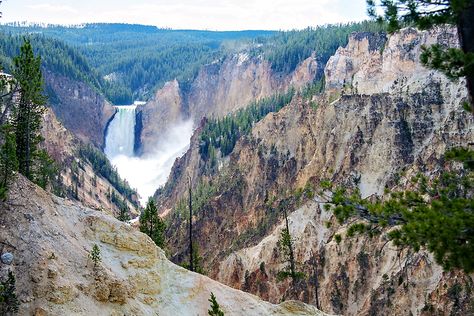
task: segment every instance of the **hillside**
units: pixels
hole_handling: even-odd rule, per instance
[[[325,66],[325,92],[320,95],[296,95],[288,105],[253,124],[250,134],[242,134],[230,155],[216,149],[217,167],[212,168],[200,149],[204,140],[199,135],[206,127],[205,120],[194,134],[188,152],[175,163],[169,181],[156,195],[162,212],[169,222],[170,251],[175,262],[187,261],[187,219],[185,206],[188,174],[193,178],[195,237],[203,258],[204,270],[212,277],[234,287],[254,293],[273,302],[286,298],[297,298],[315,305],[316,290],[323,311],[350,315],[411,314],[467,314],[471,312],[472,278],[460,272],[444,273],[427,252],[414,253],[402,251],[376,237],[344,238],[342,242],[336,242],[334,235],[345,236],[348,226],[338,224],[319,202],[317,195],[309,199],[305,192],[319,193],[321,180],[330,179],[332,183],[357,186],[365,197],[400,188],[407,184],[396,179],[409,178],[419,172],[434,175],[442,168],[443,154],[447,148],[473,142],[474,120],[460,105],[467,95],[464,82],[451,82],[440,73],[422,67],[419,62],[420,46],[434,43],[455,46],[458,38],[452,29],[421,31],[409,28],[390,36],[367,33],[356,33],[351,36],[347,45],[338,49]],[[289,281],[278,282],[275,275],[284,266],[276,244],[282,228],[282,207],[290,212],[290,229],[295,239],[295,255],[306,276],[292,291]],[[227,137],[224,122],[216,127],[218,138]],[[240,124],[238,116],[231,116],[228,124]],[[453,295],[452,288],[462,289]]]
[[[89,63],[99,75],[106,89],[101,90],[113,104],[131,104],[135,100],[150,97],[156,88],[162,86],[165,82],[178,78],[181,82],[193,77],[200,66],[213,60],[221,53],[220,47],[223,42],[232,41],[246,41],[258,37],[267,37],[273,35],[274,31],[258,31],[222,32],[187,30],[176,30],[160,29],[154,26],[100,23],[69,27],[50,25],[25,25],[13,23],[0,27],[5,33],[19,34],[34,33],[62,41],[70,45],[85,57]]]
[[[34,185],[20,175],[12,187],[7,202],[1,202],[0,225],[1,252],[13,254],[13,265],[0,263],[0,273],[2,277],[10,268],[16,276],[18,295],[21,302],[19,315],[158,315],[205,315],[210,306],[208,300],[211,291],[215,294],[220,305],[227,315],[327,315],[317,311],[314,307],[293,301],[275,305],[265,302],[254,296],[228,287],[199,274],[193,273],[175,265],[166,259],[163,251],[154,245],[151,239],[127,225],[105,214],[87,208],[78,203],[52,196]],[[94,244],[99,246],[102,261],[97,268],[87,256]]]

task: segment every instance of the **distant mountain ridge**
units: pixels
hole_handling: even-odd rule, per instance
[[[276,31],[242,31],[224,32],[210,31],[161,29],[153,26],[131,24],[103,23],[85,24],[77,27],[53,25],[47,26],[41,24],[24,26],[18,23],[0,25],[0,31],[14,35],[35,34],[63,41],[85,57],[97,73],[100,81],[105,81],[101,90],[110,101],[115,104],[129,104],[138,99],[146,98],[165,82],[176,78],[183,81],[193,76],[201,65],[212,61],[220,50],[221,44],[225,41],[251,40],[258,37],[266,37],[274,35]]]

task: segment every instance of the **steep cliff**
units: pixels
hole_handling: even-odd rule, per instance
[[[310,57],[302,62],[293,73],[287,74],[274,73],[269,62],[262,58],[251,57],[246,53],[239,53],[223,60],[203,67],[191,85],[187,101],[190,115],[198,121],[203,117],[221,117],[247,105],[252,101],[286,90],[291,86],[299,88],[313,81],[318,71],[318,64],[314,57]]]
[[[152,240],[147,236],[105,214],[87,208],[77,203],[52,196],[20,176],[12,186],[8,201],[1,202],[0,225],[0,250],[2,254],[8,252],[13,255],[13,262],[9,264],[0,263],[0,275],[3,279],[9,269],[16,275],[17,294],[20,301],[19,315],[205,315],[210,306],[208,300],[211,291],[215,294],[220,305],[227,315],[325,315],[313,307],[296,301],[290,301],[277,305],[262,301],[255,296],[228,287],[199,274],[192,273],[169,262],[161,249],[155,246]],[[101,261],[96,267],[89,257],[89,252],[95,243],[99,246]]]
[[[66,128],[71,131],[82,140],[87,142],[91,142],[99,148],[103,148],[105,141],[105,130],[109,121],[115,113],[113,106],[105,100],[103,96],[96,91],[87,83],[74,80],[45,70],[43,74],[45,81],[49,101],[56,115]]]
[[[326,91],[342,90],[347,93],[364,94],[382,93],[386,92],[391,93],[409,94],[413,92],[420,92],[427,83],[434,81],[443,81],[443,74],[425,68],[418,60],[423,46],[428,46],[436,43],[446,47],[454,47],[458,45],[458,39],[455,29],[442,27],[420,32],[412,28],[407,28],[394,34],[387,39],[383,36],[370,33],[358,33],[350,36],[348,46],[339,48],[329,60],[325,68]]]
[[[300,88],[312,82],[316,77],[322,73],[322,66],[317,62],[315,57],[311,57],[305,60],[290,74],[273,73],[270,63],[261,57],[252,57],[247,53],[242,52],[214,62],[201,68],[196,78],[185,87],[179,87],[177,81],[166,83],[162,89],[158,90],[153,99],[138,109],[138,117],[141,128],[141,142],[140,151],[144,153],[150,153],[159,138],[170,126],[184,119],[193,119],[196,124],[204,117],[221,117],[248,105],[252,101],[278,93],[286,91],[290,86]]]
[[[458,272],[444,273],[427,252],[414,254],[399,250],[379,238],[348,239],[339,244],[333,238],[335,234],[343,234],[347,227],[338,225],[317,201],[318,197],[307,199],[301,198],[305,188],[317,193],[320,180],[329,179],[338,184],[357,184],[364,196],[383,194],[384,188],[394,188],[402,173],[409,177],[417,172],[435,173],[441,168],[442,156],[446,149],[472,142],[474,138],[474,119],[460,107],[467,94],[463,81],[452,82],[436,71],[425,69],[418,63],[421,45],[437,42],[456,44],[456,34],[448,29],[421,32],[413,29],[405,29],[387,38],[371,34],[353,34],[347,46],[338,50],[325,67],[326,93],[308,100],[298,97],[277,113],[272,113],[254,126],[251,135],[241,138],[230,156],[220,160],[218,174],[209,174],[199,154],[199,137],[194,136],[189,151],[174,166],[168,183],[157,195],[163,212],[170,218],[169,235],[173,260],[180,262],[186,259],[187,218],[178,212],[178,201],[185,196],[187,173],[207,185],[205,200],[195,211],[195,237],[200,249],[206,271],[212,277],[234,287],[255,293],[273,302],[294,296],[315,305],[316,277],[318,284],[318,295],[322,310],[335,313],[380,315],[387,314],[472,314],[472,277]],[[290,282],[277,282],[276,275],[283,266],[277,243],[282,227],[281,204],[294,211],[290,216],[290,230],[295,238],[297,262],[307,277],[290,292]],[[195,194],[199,192],[199,183],[194,181]]]
[[[60,173],[58,186],[56,193],[75,199],[79,201],[88,207],[107,210],[111,215],[119,213],[119,207],[111,198],[111,191],[116,196],[119,201],[126,201],[133,214],[139,215],[137,209],[131,202],[137,203],[138,197],[135,196],[129,201],[105,178],[98,173],[87,159],[80,155],[80,148],[87,145],[80,140],[60,123],[57,119],[52,109],[50,107],[44,115],[43,120],[41,134],[45,140],[41,145],[46,149],[49,154],[55,161]]]
[[[140,141],[135,146],[135,151],[139,154],[145,152],[151,152],[158,142],[159,137],[164,134],[169,127],[178,122],[184,118],[184,112],[180,89],[178,81],[174,80],[165,84],[162,88],[157,91],[153,99],[145,104],[137,106],[137,119],[136,138]]]

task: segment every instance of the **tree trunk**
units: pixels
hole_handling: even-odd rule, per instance
[[[26,153],[25,162],[25,176],[29,179],[31,180],[30,166],[31,164],[31,155],[30,150],[31,144],[30,146],[31,138],[30,132],[31,106],[27,102],[26,107],[27,105],[26,120],[26,126],[25,137],[26,135],[25,144],[25,155]]]
[[[289,229],[289,225],[286,208],[285,206],[284,211],[284,212],[286,227],[287,232],[290,237],[289,244],[288,244],[290,259],[290,270],[294,286],[296,283],[296,272],[294,256],[292,244],[291,239],[291,235]]]
[[[153,221],[154,221],[152,212],[150,212],[150,218],[149,216],[150,224],[149,236],[153,239]]]
[[[459,19],[457,24],[458,34],[460,42],[460,46],[465,53],[470,53],[474,54],[474,1],[471,0],[467,6],[459,15]],[[466,78],[467,84],[467,88],[470,96],[471,108],[474,114],[474,69],[470,69],[472,70],[467,74]]]
[[[314,274],[315,286],[315,296],[316,306],[318,310],[321,310],[319,302],[319,292],[318,294],[319,289],[318,272],[318,262],[316,257],[313,253]]]
[[[188,177],[189,183],[189,241],[190,257],[190,261],[189,265],[190,271],[194,271],[193,256],[193,248],[192,229],[192,196],[191,183],[191,179],[192,178]]]

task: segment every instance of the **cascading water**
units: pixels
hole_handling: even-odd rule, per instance
[[[110,160],[112,160],[120,155],[130,157],[134,156],[134,142],[135,138],[134,136],[136,117],[135,113],[136,105],[131,105],[129,106],[115,106],[117,112],[108,127],[106,135],[105,153]]]
[[[142,204],[146,203],[148,197],[153,195],[157,188],[165,183],[170,172],[175,159],[185,153],[189,146],[189,142],[192,132],[193,122],[190,120],[177,122],[159,137],[156,141],[156,146],[154,151],[143,156],[138,157],[134,155],[134,149],[136,114],[136,105],[130,106],[116,106],[117,112],[108,127],[106,134],[105,149],[105,153],[114,166],[115,165],[120,175],[127,180],[132,187],[136,188],[141,198],[140,200]]]

